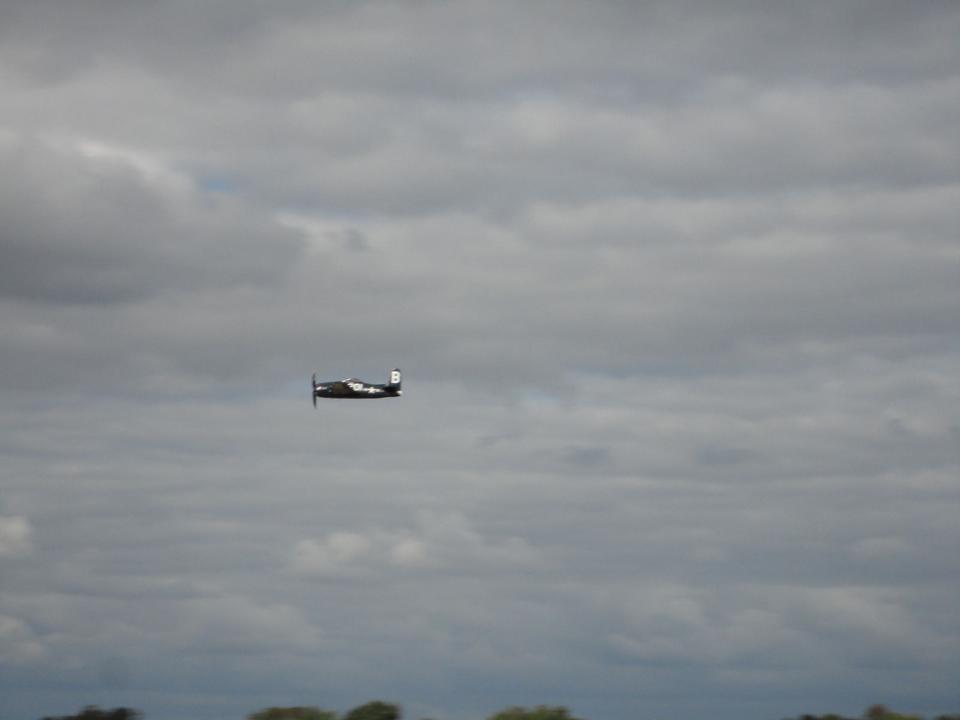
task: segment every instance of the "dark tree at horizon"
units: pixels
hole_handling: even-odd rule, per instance
[[[875,704],[868,707],[859,718],[850,718],[840,715],[831,713],[823,715],[804,714],[788,720],[925,720],[922,716],[893,711],[883,704]],[[960,715],[954,714],[943,714],[937,716],[932,720],[960,720]]]
[[[516,706],[505,709],[489,717],[488,720],[582,720],[570,715],[570,711],[566,707],[560,706],[539,705],[531,709]]]
[[[58,716],[56,717],[49,716],[42,719],[45,720],[138,720],[143,717],[140,712],[129,708],[119,707],[112,710],[102,710],[96,705],[85,706],[77,715]]]
[[[400,705],[379,701],[373,701],[350,710],[345,716],[343,720],[399,720],[402,713]]]
[[[336,712],[325,710],[315,706],[295,706],[291,707],[273,707],[262,710],[247,716],[247,720],[336,720],[337,716]]]

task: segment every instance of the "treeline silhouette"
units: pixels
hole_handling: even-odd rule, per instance
[[[272,707],[249,714],[245,720],[401,720],[402,710],[401,705],[380,701],[372,701],[348,711],[342,716],[336,712],[312,706]],[[566,707],[560,706],[539,705],[531,708],[515,706],[504,709],[489,716],[486,720],[585,720],[572,716]],[[871,705],[859,718],[851,718],[836,714],[815,715],[805,714],[784,720],[927,720],[921,716],[894,712],[882,704]],[[143,720],[143,714],[136,710],[122,707],[109,710],[102,710],[96,706],[88,706],[75,715],[42,718],[42,720]],[[930,720],[960,720],[960,714],[941,714]]]
[[[87,706],[77,714],[73,715],[53,717],[49,716],[42,719],[45,720],[137,720],[143,717],[142,714],[135,710],[121,707],[111,710],[102,710],[95,706]]]
[[[835,714],[815,715],[805,714],[785,720],[926,720],[921,716],[917,715],[900,713],[890,710],[887,706],[880,704],[875,704],[866,709],[860,718],[850,718]],[[931,720],[960,720],[960,714],[943,714],[936,716]]]

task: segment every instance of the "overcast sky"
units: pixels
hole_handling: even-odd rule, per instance
[[[875,701],[925,715],[960,711],[960,10],[957,2],[330,2],[3,0],[0,20],[0,719],[25,720],[73,712],[86,704],[135,706],[150,720],[239,720],[263,706],[311,704],[341,711],[376,698],[403,704],[407,719],[480,720],[507,705],[562,704],[588,720],[767,720],[828,711],[857,715]],[[309,374],[384,382],[391,367],[404,369],[404,397],[375,403],[310,402]]]

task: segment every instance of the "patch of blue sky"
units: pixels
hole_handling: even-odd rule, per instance
[[[241,189],[241,185],[236,179],[225,176],[217,175],[205,175],[197,178],[197,184],[203,191],[215,193],[228,194],[238,194]]]

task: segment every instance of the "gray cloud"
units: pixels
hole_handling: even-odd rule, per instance
[[[492,3],[190,4],[167,0],[138,8],[109,2],[4,4],[0,12],[0,398],[0,714],[24,718],[67,713],[89,702],[140,707],[151,719],[240,717],[266,705],[316,704],[343,709],[377,697],[404,702],[407,717],[479,718],[509,704],[561,703],[594,720],[649,716],[771,719],[827,711],[856,714],[873,701],[928,715],[953,711],[958,663],[956,524],[960,390],[958,262],[958,11],[948,2],[813,4],[777,8],[689,3]],[[384,403],[309,403],[308,376],[382,378],[394,365],[405,369],[405,397]]]
[[[59,151],[43,144],[24,142],[2,148],[4,165],[8,171],[0,200],[5,218],[1,248],[6,260],[0,285],[7,297],[78,304],[136,301],[163,291],[182,291],[227,284],[261,284],[274,281],[297,259],[297,237],[241,209],[237,203],[191,191],[171,172],[165,172],[93,144]]]

